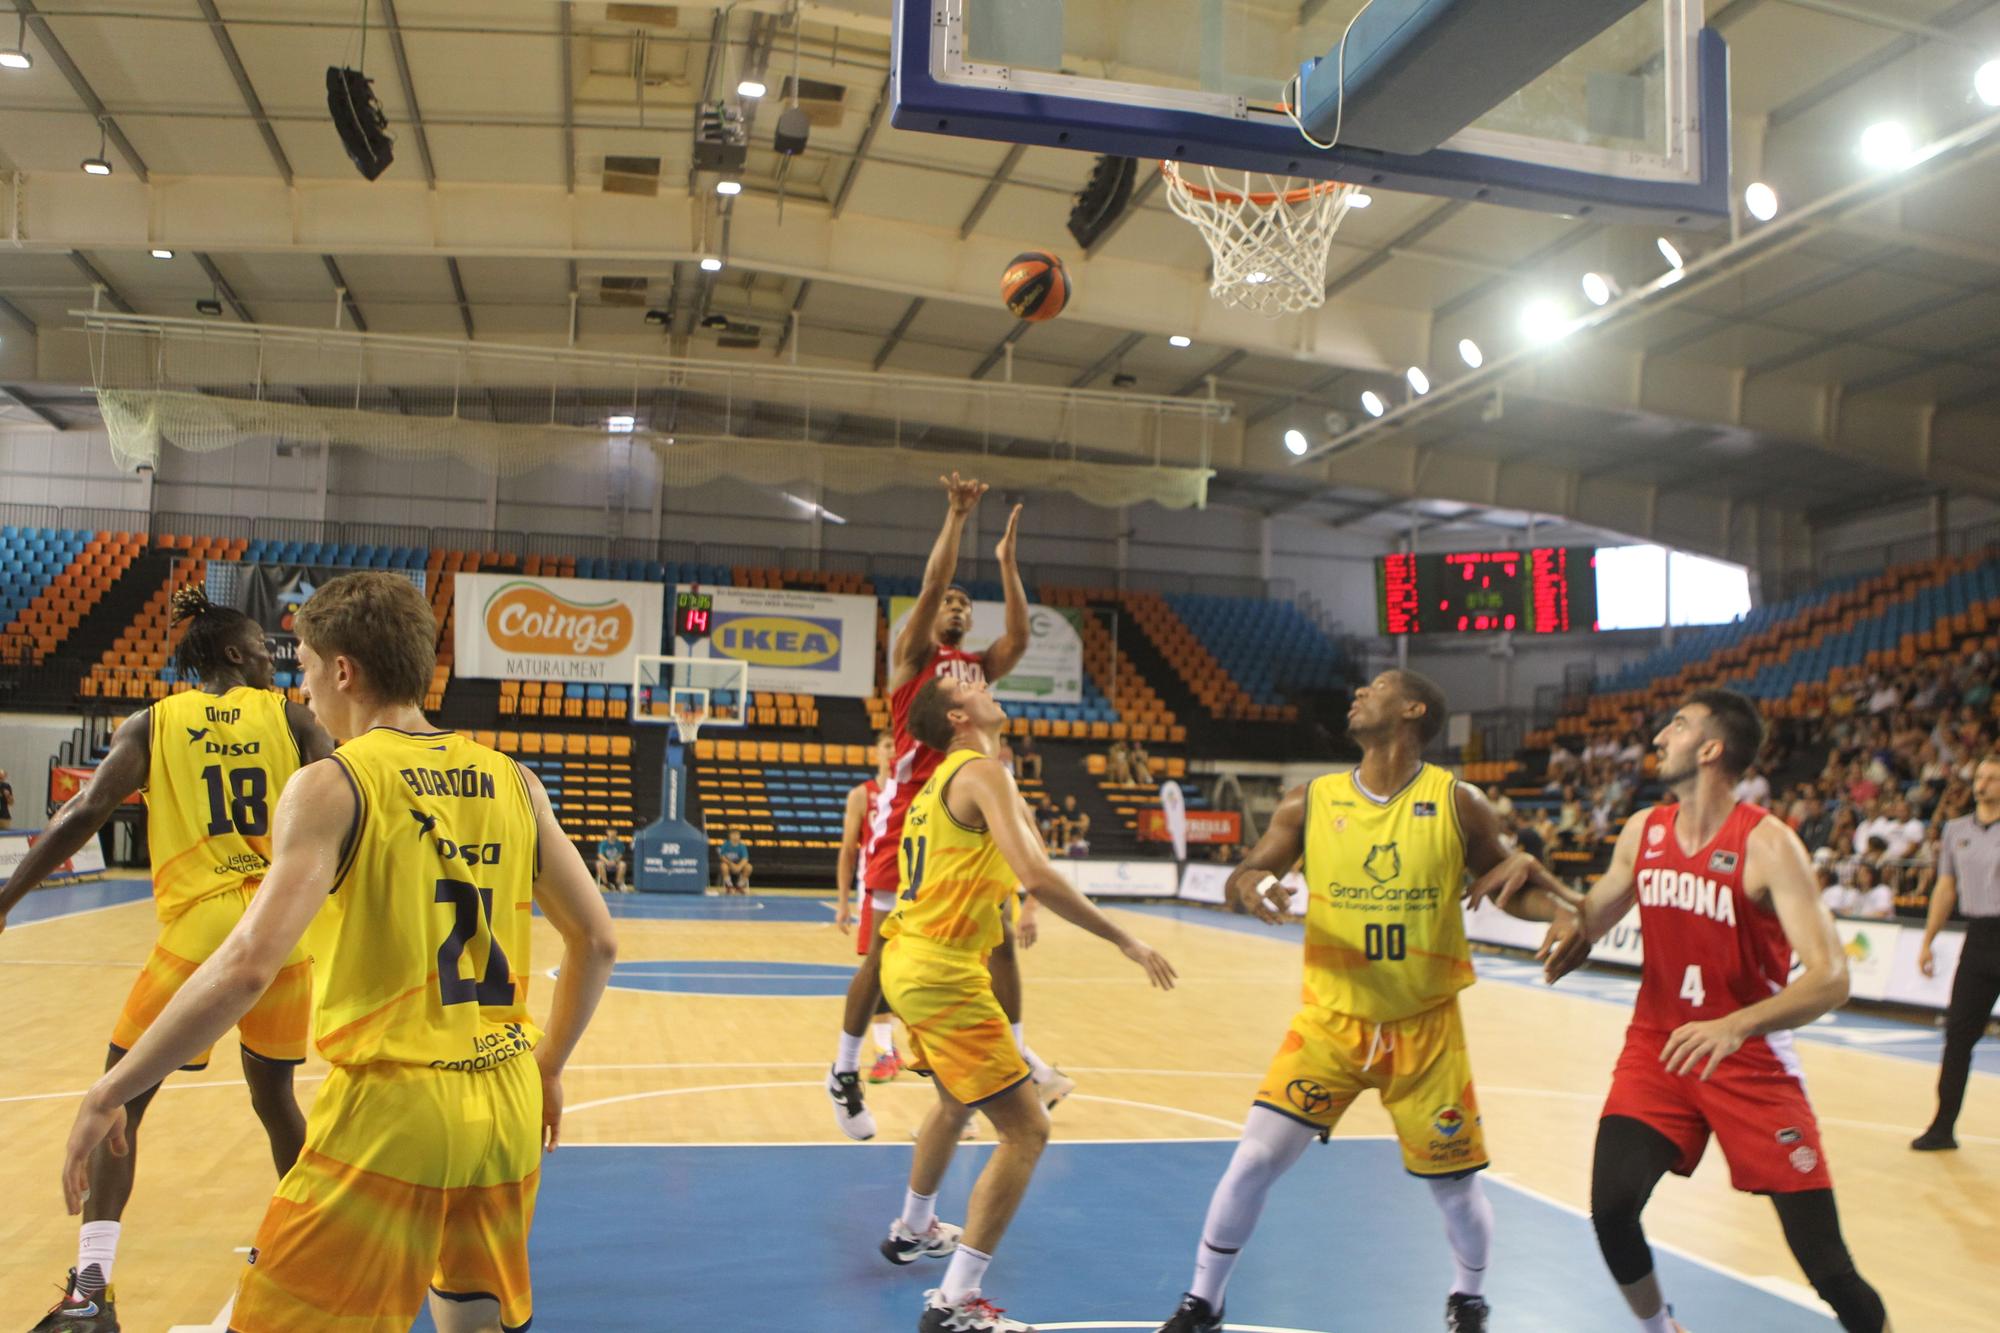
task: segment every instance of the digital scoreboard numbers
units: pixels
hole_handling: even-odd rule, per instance
[[[1537,548],[1530,553],[1533,628],[1536,633],[1563,633],[1575,631],[1595,631],[1598,627],[1595,560],[1595,548],[1584,547]]]
[[[1424,609],[1437,609],[1436,628],[1451,632],[1489,632],[1523,628],[1526,611],[1524,552],[1507,551],[1450,553],[1438,557],[1442,566],[1441,584]]]
[[[674,632],[677,637],[691,640],[705,638],[710,634],[714,599],[713,593],[682,591],[677,594]]]
[[[1378,628],[1383,635],[1520,632],[1553,633],[1594,630],[1597,617],[1593,547],[1387,555],[1377,562]]]
[[[1418,564],[1420,558],[1413,554],[1392,554],[1381,559],[1377,567],[1379,633],[1390,636],[1405,635],[1419,632],[1421,625]]]

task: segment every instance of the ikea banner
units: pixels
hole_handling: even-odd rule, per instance
[[[1027,651],[1012,673],[994,685],[993,694],[997,699],[1055,704],[1077,704],[1083,701],[1083,647],[1078,613],[1073,609],[1031,604],[1029,608],[1031,639]],[[973,624],[962,645],[970,651],[981,652],[1005,631],[1005,605],[1001,602],[974,602]],[[917,599],[897,596],[890,605],[890,645],[894,644]]]
[[[853,698],[869,698],[875,687],[877,600],[872,597],[769,589],[713,587],[714,603],[707,638],[677,641],[676,654],[729,659],[749,663],[748,685],[751,690]]]
[[[653,583],[462,573],[455,580],[455,674],[468,678],[549,680],[587,684],[628,684],[635,678],[637,654],[658,654],[664,630],[664,586]]]

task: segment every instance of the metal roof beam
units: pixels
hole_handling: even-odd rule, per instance
[[[196,0],[244,102],[254,120],[276,168],[287,186],[293,184],[293,170],[249,78],[224,22],[213,0]]]
[[[1464,200],[1452,200],[1433,210],[1393,239],[1326,283],[1324,294],[1328,300],[1358,282],[1393,259],[1397,250],[1406,248],[1454,218],[1468,206]]]
[[[357,330],[364,333],[368,331],[366,321],[343,274],[333,256],[322,254],[320,258],[331,282],[339,295],[348,318]]]
[[[558,0],[555,6],[558,12],[560,41],[559,62],[565,180],[567,188],[573,194],[575,190],[576,135],[574,82],[573,6],[566,0]]]
[[[831,217],[836,220],[840,217],[884,118],[890,99],[890,79],[884,78],[878,96],[849,167],[835,193],[831,203]]]
[[[436,188],[437,176],[419,104],[417,98],[405,45],[395,7],[395,0],[380,0],[393,56],[410,121],[410,128],[415,140],[427,185]]]
[[[987,354],[969,376],[973,380],[981,380],[996,365],[1001,361],[1007,349],[1017,343],[1031,327],[1029,321],[1017,321],[1015,325]]]
[[[70,249],[68,256],[74,266],[95,288],[100,289],[117,308],[127,313],[137,313],[135,309],[101,273],[83,252]]]
[[[1160,186],[1161,178],[1157,171],[1147,173],[1135,188],[1125,208],[1101,230],[1096,238],[1083,252],[1086,259],[1096,257],[1131,218],[1136,215]]]
[[[880,371],[925,305],[926,298],[919,297],[913,299],[888,335],[873,359],[872,370]]]
[[[39,329],[35,321],[11,301],[0,295],[0,314],[4,314],[16,322],[32,335],[38,335]]]
[[[257,322],[252,314],[239,298],[233,288],[207,253],[196,252],[193,256],[213,285],[218,295],[230,308],[239,320],[245,323]]]
[[[12,402],[51,427],[59,431],[68,429],[66,423],[45,408],[36,400],[28,396],[15,385],[0,384],[0,397]]]
[[[117,148],[141,182],[149,182],[149,169],[143,158],[133,146],[40,12],[33,0],[14,0],[15,6],[41,40],[50,57],[93,117],[103,126],[106,136]]]
[[[1239,349],[1223,355],[1206,370],[1192,378],[1171,392],[1169,396],[1180,397],[1206,387],[1208,381],[1222,375],[1249,356],[1247,351]]]
[[[961,240],[968,239],[1025,153],[1026,145],[1022,143],[1012,144],[1007,153],[962,221],[958,233]]]
[[[1094,363],[1070,381],[1069,388],[1085,388],[1102,373],[1117,363],[1143,340],[1145,335],[1136,332],[1128,334]]]
[[[445,261],[456,301],[467,339],[472,341],[475,336],[473,319],[470,304],[456,257],[447,257]]]

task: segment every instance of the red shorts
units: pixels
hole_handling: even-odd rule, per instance
[[[1720,1063],[1706,1083],[1697,1074],[1669,1074],[1659,1058],[1670,1033],[1633,1027],[1629,1031],[1602,1115],[1627,1117],[1642,1122],[1672,1141],[1681,1151],[1673,1172],[1692,1175],[1713,1133],[1729,1165],[1734,1188],[1748,1193],[1779,1194],[1831,1188],[1831,1179],[1814,1112],[1810,1105],[1788,1032],[1752,1040]]]
[[[876,941],[883,923],[893,910],[897,891],[893,889],[863,890],[861,897],[859,924],[855,938],[857,954],[865,956]]]

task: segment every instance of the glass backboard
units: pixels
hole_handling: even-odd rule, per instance
[[[636,659],[631,720],[637,724],[664,725],[675,721],[675,711],[699,700],[707,707],[702,729],[745,727],[746,706],[749,702],[748,663],[731,659],[641,655]]]

